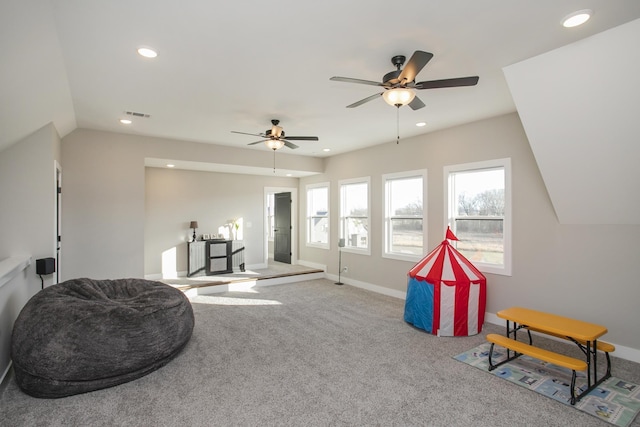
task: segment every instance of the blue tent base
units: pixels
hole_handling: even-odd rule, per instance
[[[426,282],[420,281],[414,278],[409,278],[405,305],[404,320],[416,327],[424,330],[433,334],[434,298],[434,285]]]

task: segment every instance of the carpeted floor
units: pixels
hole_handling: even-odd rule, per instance
[[[112,388],[56,400],[40,400],[21,393],[10,379],[0,394],[0,424],[10,426],[562,426],[604,426],[598,419],[520,387],[505,387],[505,381],[457,361],[452,357],[482,343],[487,332],[501,332],[496,325],[486,325],[483,333],[473,337],[439,338],[412,327],[403,321],[404,301],[349,286],[336,286],[325,279],[257,288],[250,292],[220,294],[194,297],[193,301],[196,323],[192,339],[182,353],[168,365],[138,380]],[[637,364],[614,358],[613,375],[640,383],[640,370]],[[550,346],[568,346],[564,343],[549,342]]]
[[[570,396],[571,370],[557,366],[523,355],[503,365],[492,371],[488,371],[489,364],[488,360],[491,344],[487,342],[454,357],[455,359],[491,374],[560,402],[572,408],[586,412],[608,423],[622,427],[628,426],[636,417],[640,409],[640,385],[612,376],[606,380],[571,407],[570,402]],[[492,357],[493,364],[498,363],[507,358],[506,350],[496,345]],[[587,388],[586,372],[577,372],[576,386],[579,393]],[[599,377],[604,374],[605,370],[599,370]]]

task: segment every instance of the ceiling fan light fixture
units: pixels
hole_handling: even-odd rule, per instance
[[[415,97],[415,93],[412,89],[406,88],[395,88],[387,90],[383,94],[383,98],[387,104],[398,107],[406,105],[410,103]]]
[[[270,139],[266,141],[265,140],[265,145],[269,148],[275,151],[283,147],[284,145],[284,141],[277,139]]]
[[[575,27],[580,25],[588,21],[593,13],[591,9],[584,9],[584,10],[580,10],[572,13],[564,17],[562,21],[562,25],[567,28]]]
[[[282,135],[283,128],[279,126],[275,125],[273,125],[271,129],[271,135],[275,136],[276,138],[280,138]]]

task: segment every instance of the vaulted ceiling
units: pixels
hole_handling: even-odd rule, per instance
[[[32,0],[21,2],[3,2],[0,6],[0,129],[0,150],[52,121],[62,137],[79,127],[263,150],[264,144],[246,145],[260,138],[230,132],[262,133],[271,126],[270,119],[278,119],[288,135],[317,135],[320,141],[301,141],[293,154],[325,157],[393,140],[412,136],[515,111],[513,87],[519,86],[526,72],[514,73],[508,86],[504,69],[640,18],[640,3],[636,0],[545,0],[528,2],[508,0],[409,0],[393,3],[383,0],[310,2],[295,0],[240,2],[129,0],[90,1],[74,0]],[[419,81],[478,75],[477,86],[417,91],[426,106],[415,111],[406,106],[397,111],[379,98],[355,108],[344,107],[381,91],[379,87],[331,81],[332,75],[377,81],[395,68],[390,59],[397,54],[409,58],[416,49],[435,55],[415,79]],[[580,9],[593,9],[593,17],[584,26],[568,29],[559,25],[563,16]],[[135,51],[140,46],[153,47],[160,54],[154,59],[141,58]],[[541,119],[524,121],[530,141]],[[129,126],[118,121],[125,116],[133,120]],[[621,82],[609,81],[602,83],[615,88]]]

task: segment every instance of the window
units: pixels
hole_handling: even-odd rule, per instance
[[[368,177],[357,179],[340,181],[340,237],[346,240],[344,250],[360,253],[370,254],[369,235],[369,213],[370,209],[369,202],[369,188],[370,180]]]
[[[422,170],[393,174],[383,175],[384,201],[384,213],[385,217],[383,234],[384,238],[383,257],[412,261],[419,261],[424,254],[423,250],[426,237],[424,230],[424,208],[423,203],[426,178],[426,170]]]
[[[449,226],[460,241],[452,242],[458,250],[483,272],[507,275],[511,275],[511,209],[510,158],[491,161],[445,167],[445,181],[448,188],[447,212]]]
[[[307,246],[315,246],[323,248],[329,248],[329,183],[323,183],[321,184],[308,185],[306,188],[307,200],[307,211],[306,215],[307,221]]]

